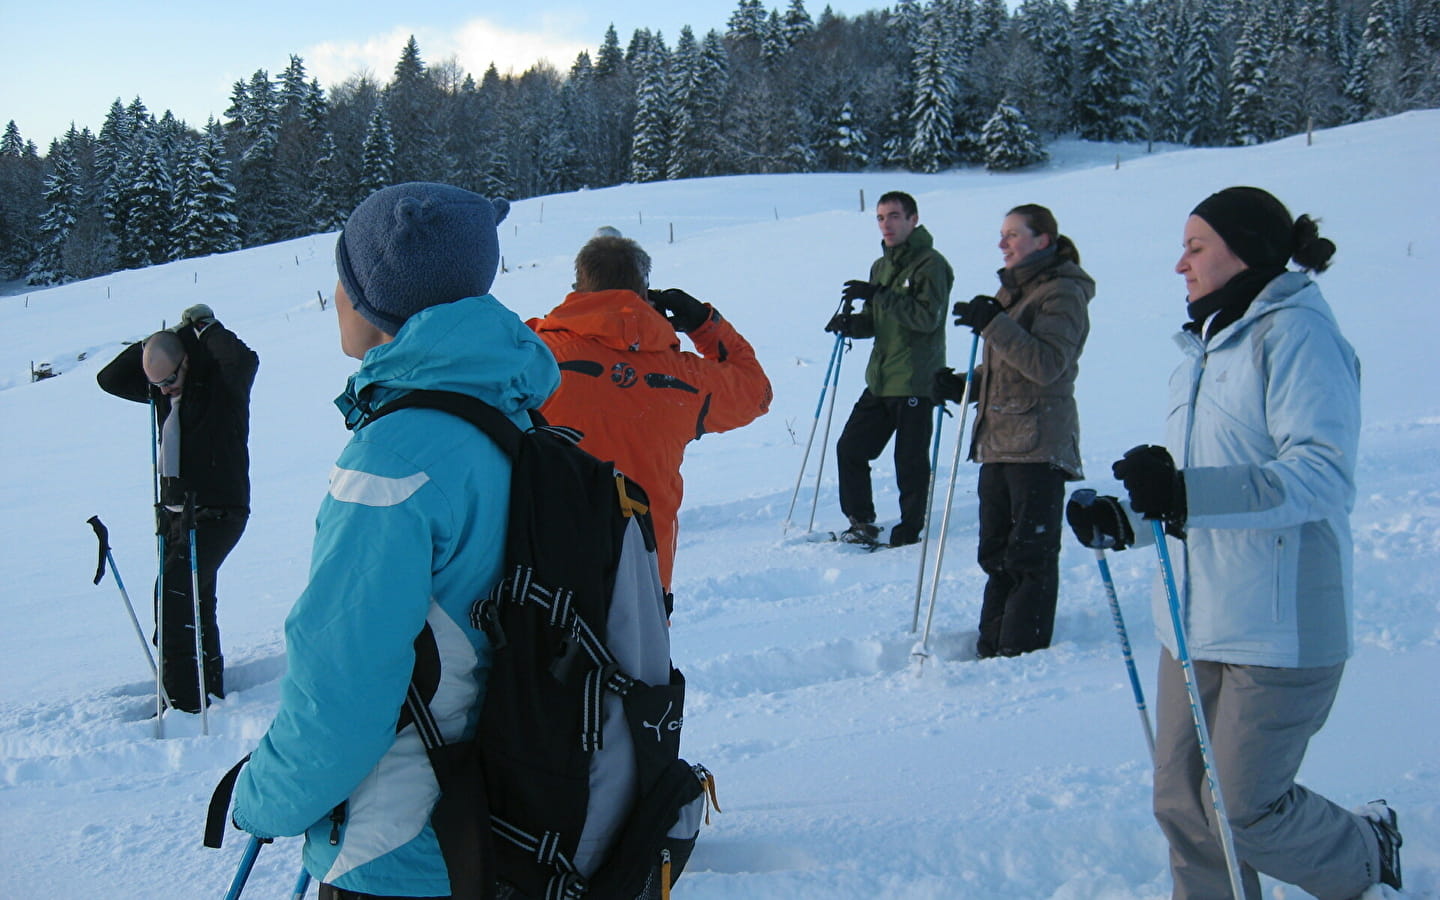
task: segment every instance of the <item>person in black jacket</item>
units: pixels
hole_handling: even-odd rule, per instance
[[[187,494],[194,493],[196,549],[206,694],[223,698],[223,659],[216,613],[216,580],[219,567],[241,537],[249,515],[249,397],[258,366],[258,355],[215,319],[209,307],[199,303],[183,312],[180,324],[129,346],[96,375],[101,389],[125,399],[153,405],[158,442],[155,455],[158,478],[157,532],[163,536],[164,557],[160,589],[164,600],[157,618],[158,644],[164,668],[164,686],[175,708],[198,713],[201,701],[196,667],[189,534],[182,514]]]

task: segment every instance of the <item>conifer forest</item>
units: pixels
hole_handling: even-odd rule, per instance
[[[724,28],[667,36],[641,27],[623,44],[612,25],[593,56],[582,51],[565,72],[541,62],[520,74],[466,73],[455,60],[427,61],[413,37],[401,50],[387,83],[360,74],[324,89],[296,55],[278,76],[262,70],[234,84],[224,119],[193,126],[165,111],[157,117],[141,98],[116,98],[98,131],[74,125],[43,154],[12,119],[0,137],[0,278],[46,285],[334,230],[360,198],[389,183],[437,180],[509,200],[614,184],[744,173],[883,170],[935,172],[962,165],[1012,170],[1044,161],[1046,141],[1067,134],[1086,140],[1208,146],[1256,144],[1288,135],[1440,104],[1440,0],[1025,0],[1012,8],[1003,0],[907,0],[853,17],[810,11],[798,0],[768,10],[761,0],[739,0]]]

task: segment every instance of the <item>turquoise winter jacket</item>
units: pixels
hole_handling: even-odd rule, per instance
[[[279,710],[237,781],[232,816],[241,829],[262,837],[307,834],[303,863],[314,878],[346,890],[375,895],[447,896],[450,892],[446,869],[428,818],[439,791],[413,725],[396,734],[396,725],[414,665],[413,640],[428,621],[441,654],[442,677],[431,707],[447,739],[471,733],[491,654],[485,636],[469,625],[468,608],[499,579],[505,534],[510,464],[502,451],[469,422],[435,410],[407,409],[365,425],[369,412],[411,389],[459,390],[497,407],[521,426],[559,384],[559,370],[547,347],[512,313],[489,295],[429,308],[410,318],[392,342],[371,349],[337,403],[355,434],[338,459],[317,518],[309,583],[286,620],[287,664]]]

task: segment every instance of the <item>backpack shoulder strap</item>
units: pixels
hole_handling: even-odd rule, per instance
[[[376,419],[405,408],[427,408],[446,412],[470,422],[489,436],[509,456],[513,458],[518,454],[522,430],[496,408],[475,397],[458,392],[434,390],[413,390],[383,405],[371,415],[365,424],[373,423]]]

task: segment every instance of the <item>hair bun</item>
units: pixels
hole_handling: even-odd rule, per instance
[[[1303,214],[1295,220],[1292,232],[1292,243],[1293,251],[1291,257],[1302,269],[1318,273],[1323,272],[1328,268],[1329,262],[1336,251],[1336,246],[1332,241],[1319,235],[1318,223],[1307,214]]]

